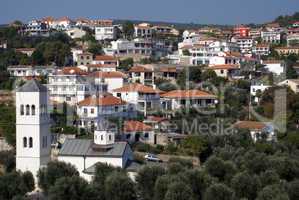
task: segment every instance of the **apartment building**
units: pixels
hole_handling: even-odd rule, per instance
[[[106,120],[114,118],[120,118],[132,117],[136,115],[135,109],[134,105],[130,105],[126,102],[121,99],[108,94],[109,95],[103,95],[98,97],[96,96],[91,96],[86,98],[78,103],[77,108],[77,114],[79,118],[79,127],[86,128],[93,130],[102,127],[102,125]]]
[[[134,37],[139,38],[144,38],[148,39],[152,38],[153,34],[153,30],[150,24],[146,23],[140,23],[142,24],[135,25],[134,28]]]
[[[279,31],[272,30],[270,31],[264,30],[262,31],[261,32],[261,37],[263,42],[268,43],[279,44],[281,40],[281,32]]]
[[[88,52],[85,52],[77,54],[77,65],[87,65],[92,64],[93,60],[93,54]]]
[[[117,39],[118,33],[119,35],[119,30],[117,26],[110,24],[112,25],[100,26],[96,26],[95,29],[95,39],[99,41],[106,40],[113,40]]]
[[[60,103],[66,102],[71,105],[75,105],[79,102],[83,100],[87,97],[95,94],[99,94],[103,93],[107,91],[107,84],[103,83],[95,85],[93,80],[88,80],[87,73],[79,68],[75,67],[65,67],[62,69],[57,71],[52,75],[48,76],[48,82],[49,96],[50,100]]]
[[[107,91],[109,92],[113,92],[115,89],[123,87],[124,84],[127,77],[124,73],[117,71],[107,71],[109,72],[101,71],[97,71],[90,74],[90,77],[93,79],[96,85],[100,85],[103,83],[107,85]]]
[[[252,48],[254,44],[254,40],[250,37],[233,37],[231,41],[237,44],[239,47],[242,54],[251,54],[252,52]]]
[[[136,83],[131,83],[133,84],[125,84],[123,87],[113,90],[113,96],[120,98],[125,101],[132,104],[136,105],[137,110],[142,113],[146,116],[150,111],[156,110],[160,108],[160,95],[161,91],[152,87],[151,87]]]
[[[37,20],[34,20],[30,21],[22,27],[21,33],[31,36],[42,36],[46,37],[50,36],[50,31],[49,26],[45,23],[41,21]]]
[[[7,70],[12,77],[21,77],[23,78],[37,76],[47,76],[51,75],[55,72],[56,68],[56,66],[41,66],[23,65],[17,65],[15,66],[9,66],[7,69]]]
[[[259,43],[261,44],[257,44],[252,47],[252,53],[257,56],[266,56],[270,54],[270,46],[269,44],[265,44],[261,43],[263,44]]]

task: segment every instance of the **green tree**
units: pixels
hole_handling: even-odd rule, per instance
[[[295,180],[289,183],[288,193],[290,198],[290,200],[298,200],[299,198],[299,180],[297,180],[299,179]]]
[[[32,173],[28,171],[27,171],[22,174],[23,183],[24,181],[24,186],[26,187],[26,191],[33,191],[35,188],[35,183],[34,178]]]
[[[105,198],[111,200],[133,200],[137,199],[135,189],[134,183],[132,181],[125,173],[119,172],[115,172],[110,175],[109,175],[105,181]]]
[[[18,195],[23,196],[28,192],[30,192],[32,191],[31,182],[33,180],[29,181],[30,180],[26,178],[29,178],[29,175],[25,175],[25,177],[24,178],[22,173],[14,171],[15,172],[13,172],[0,176],[0,199],[7,200],[13,199],[13,197]],[[27,182],[25,184],[24,180],[25,181]]]
[[[64,177],[80,176],[79,175],[79,174],[75,167],[75,166],[63,162],[53,161],[48,163],[46,168],[43,168],[38,171],[38,184],[41,189],[43,189],[43,190],[46,194],[50,188],[50,187],[54,185],[57,179]]]
[[[0,164],[5,167],[4,168],[5,172],[8,172],[6,173],[13,171],[15,168],[16,163],[15,162],[15,151],[1,151],[0,154]]]
[[[101,46],[101,44],[92,42],[92,43],[89,44],[88,52],[92,53],[94,55],[99,55],[103,54],[102,44]]]
[[[269,185],[262,189],[258,194],[257,200],[289,200],[288,194],[284,191],[283,191],[279,185]]]
[[[120,68],[125,71],[129,71],[130,68],[134,65],[134,61],[133,58],[127,58],[120,61]]]
[[[88,200],[92,199],[91,193],[90,192],[90,188],[87,182],[82,178],[78,176],[72,176],[70,177],[64,177],[57,179],[54,185],[50,187],[48,195],[48,199],[51,200],[61,200],[65,199],[78,200]]]
[[[191,188],[187,185],[182,182],[174,182],[170,184],[166,193],[165,196],[164,200],[191,200],[193,199],[192,192]]]
[[[231,185],[235,192],[237,197],[240,198],[246,198],[249,200],[254,200],[257,196],[260,186],[260,181],[257,176],[254,176],[250,174],[247,172],[241,172],[233,177]]]
[[[0,104],[0,132],[2,132],[6,140],[10,145],[15,146],[16,139],[15,118],[15,108],[13,105],[9,104]]]
[[[126,21],[123,25],[123,34],[126,39],[132,39],[134,34],[134,24],[132,22],[128,21]]]
[[[136,175],[136,180],[138,189],[140,192],[142,197],[146,200],[151,200],[154,195],[154,188],[157,178],[165,174],[165,170],[161,167],[157,166],[153,166],[149,167],[150,166],[145,166],[139,171],[137,177]]]
[[[206,191],[204,196],[204,200],[232,200],[234,199],[234,195],[233,190],[226,186],[226,185],[218,183],[218,184],[211,185]]]
[[[116,171],[120,171],[120,169],[118,169],[105,163],[97,163],[96,165],[94,178],[93,179],[93,183],[103,187],[106,179],[109,175]]]
[[[187,154],[193,156],[199,156],[201,152],[205,150],[207,147],[207,142],[203,137],[199,136],[189,136],[183,140],[181,146],[182,150]]]

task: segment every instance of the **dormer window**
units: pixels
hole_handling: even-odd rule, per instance
[[[33,138],[31,136],[29,139],[29,148],[32,148],[33,146]]]
[[[23,147],[26,148],[27,146],[27,138],[25,136],[23,139]]]

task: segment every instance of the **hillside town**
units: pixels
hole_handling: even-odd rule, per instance
[[[141,200],[242,199],[255,200],[286,199],[294,200],[299,198],[299,12],[291,16],[278,18],[266,24],[244,24],[220,26],[215,25],[181,26],[177,24],[103,19],[45,17],[24,22],[16,21],[0,27],[0,199],[7,200],[50,199]]]

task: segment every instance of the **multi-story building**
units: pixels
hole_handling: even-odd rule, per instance
[[[272,30],[271,31],[263,30],[261,33],[261,37],[263,42],[268,43],[276,43],[276,44],[281,42],[281,33],[280,31],[276,31]]]
[[[21,77],[25,78],[25,77],[44,76],[48,76],[54,74],[56,67],[54,66],[40,66],[22,65],[18,65],[16,66],[9,66],[7,69],[11,76],[16,77]]]
[[[46,37],[50,35],[50,30],[47,24],[41,21],[37,20],[33,20],[28,23],[24,25],[21,31],[23,32],[21,33],[28,34],[30,36],[44,36]]]
[[[233,29],[233,35],[237,37],[247,37],[249,36],[250,28],[242,25],[238,26]]]
[[[261,62],[269,72],[271,72],[277,75],[279,75],[283,73],[284,71],[285,73],[285,62],[280,60],[268,60],[264,61],[261,61]]]
[[[134,37],[139,38],[145,38],[149,39],[152,38],[153,34],[153,30],[150,24],[146,23],[140,23],[142,24],[135,25],[134,28]]]
[[[205,69],[212,70],[216,73],[217,76],[225,78],[232,78],[236,75],[237,77],[237,73],[240,69],[240,65],[236,64],[226,64],[222,65],[213,65],[212,67],[212,65]]]
[[[287,46],[299,46],[299,32],[295,34],[288,34],[287,37]]]
[[[111,48],[105,48],[104,50],[107,54],[112,56],[123,57],[123,58],[128,57],[132,57],[137,60],[141,58],[147,58],[151,56],[153,52],[152,53],[153,49],[152,48],[153,46],[151,41],[138,38],[134,39],[135,40],[130,41],[123,39],[119,39],[116,41],[112,41],[111,44]]]
[[[134,84],[127,84],[120,88],[113,90],[113,95],[116,97],[120,98],[129,103],[136,105],[137,110],[145,115],[147,115],[148,112],[159,109],[160,107],[160,95],[161,91],[153,88],[154,87],[151,87],[136,83],[132,83]]]
[[[216,96],[206,92],[198,90],[175,90],[168,92],[161,95],[162,99],[162,106],[164,110],[176,110],[187,107],[204,108],[211,107],[215,106],[217,102],[217,98]]]
[[[129,74],[129,81],[133,83],[140,83],[144,85],[147,85],[152,86],[154,83],[154,73],[153,69],[148,68],[141,66],[135,66],[131,68],[130,67]]]
[[[97,94],[101,94],[107,91],[107,85],[104,83],[99,83],[96,85],[93,80],[89,80],[86,72],[76,67],[66,67],[61,70],[57,70],[55,74],[48,76],[48,85],[50,100],[61,103],[65,102],[71,105],[74,105],[83,100],[87,97],[91,95]]]
[[[95,57],[92,63],[95,64],[106,65],[110,65],[119,66],[119,62],[117,58],[113,56],[105,55],[99,55],[95,56]]]
[[[291,47],[279,47],[275,48],[275,51],[279,52],[277,53],[281,55],[286,55],[295,54],[299,55],[299,46],[295,46]]]
[[[252,48],[254,44],[254,40],[250,37],[233,37],[231,41],[237,43],[237,44],[239,47],[242,54],[251,54],[252,52]]]
[[[285,85],[289,87],[294,93],[299,93],[299,79],[288,79],[284,81],[283,80],[280,84],[279,82],[279,85]]]
[[[87,65],[92,64],[93,60],[93,54],[88,52],[83,53],[77,54],[77,65]]]
[[[108,88],[107,89],[108,92],[112,92],[115,89],[123,87],[125,80],[127,77],[124,73],[117,71],[111,71],[107,72],[101,71],[96,71],[91,74],[90,77],[93,78],[96,85],[99,85],[103,83],[107,85]]]
[[[268,44],[257,44],[253,46],[252,49],[252,53],[257,56],[266,56],[270,54],[270,45]]]
[[[117,38],[119,31],[118,27],[114,25],[110,24],[112,25],[106,26],[96,26],[95,29],[95,39],[99,41],[104,40],[113,40],[117,39]]]
[[[136,116],[135,106],[131,105],[119,98],[115,97],[111,95],[104,95],[99,97],[95,96],[91,96],[86,98],[78,103],[77,108],[77,114],[79,118],[79,127],[86,128],[92,128],[90,129],[95,130],[98,128],[102,127],[102,125],[106,120],[119,117],[124,118],[131,116],[132,117]]]

